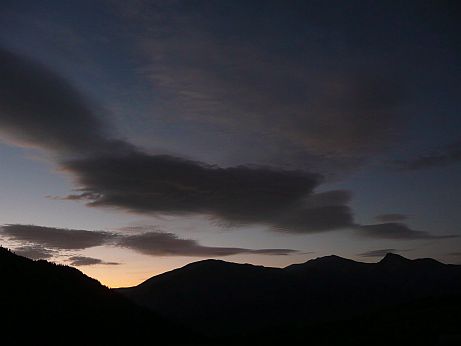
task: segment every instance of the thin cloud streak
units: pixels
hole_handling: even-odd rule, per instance
[[[393,248],[388,248],[386,249],[372,250],[358,254],[357,256],[364,257],[384,257],[386,254],[391,253],[397,253],[401,251]]]
[[[0,232],[7,238],[27,244],[31,244],[53,249],[66,250],[82,250],[88,248],[107,244],[115,240],[117,236],[112,233],[100,231],[93,231],[69,229],[32,225],[11,224],[0,226]]]
[[[355,228],[360,236],[379,239],[400,240],[429,240],[459,238],[459,235],[433,235],[425,231],[414,230],[410,228],[406,225],[402,223],[392,222],[377,224],[367,225],[360,225]]]
[[[273,248],[269,249],[252,249],[232,247],[215,247],[202,245],[191,239],[181,239],[171,233],[162,232],[157,230],[131,235],[127,233],[123,234],[118,234],[102,231],[89,231],[16,224],[0,226],[0,233],[11,240],[25,244],[17,249],[26,255],[38,257],[49,258],[48,254],[58,255],[60,251],[71,250],[81,250],[97,246],[108,245],[123,247],[145,254],[156,256],[176,256],[217,257],[241,254],[254,254],[280,256],[298,253],[298,250]],[[101,260],[80,256],[73,256],[68,259],[75,265],[108,264]],[[145,226],[144,230],[149,229]]]
[[[43,259],[47,259],[51,258],[55,255],[57,251],[44,248],[42,246],[34,245],[30,245],[28,246],[23,246],[14,248],[14,253],[20,256],[26,257],[35,260]]]
[[[408,216],[403,214],[397,213],[392,213],[388,214],[383,214],[377,215],[373,218],[376,220],[384,223],[389,222],[399,222],[408,219]]]
[[[413,159],[393,161],[397,168],[404,171],[414,171],[433,168],[440,167],[444,167],[460,163],[461,161],[461,141],[456,141],[455,143],[433,152],[425,155],[422,155]]]
[[[188,239],[181,239],[171,233],[149,232],[147,233],[129,236],[122,238],[118,244],[119,246],[129,248],[147,255],[160,256],[182,256],[205,257],[218,257],[242,254],[274,255],[278,256],[298,253],[298,251],[290,249],[251,249],[228,247],[213,247],[200,245],[197,241]]]
[[[121,263],[113,262],[107,262],[97,258],[88,257],[84,256],[72,256],[68,258],[69,264],[73,266],[80,266],[101,265],[118,265]]]

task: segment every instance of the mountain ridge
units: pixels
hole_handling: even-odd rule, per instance
[[[0,272],[4,280],[0,286],[2,319],[5,332],[1,340],[10,345],[35,344],[59,345],[64,344],[111,344],[250,345],[293,344],[326,345],[406,345],[414,343],[421,345],[458,345],[461,338],[457,316],[461,308],[461,266],[445,264],[431,259],[409,259],[396,255],[387,255],[378,263],[362,263],[332,255],[281,268],[266,267],[215,260],[199,261],[149,279],[134,288],[109,289],[74,268],[41,260],[35,261],[17,255],[0,247]]]
[[[364,263],[333,255],[321,257],[282,268],[277,268],[234,263],[218,260],[208,260],[196,262],[163,274],[153,277],[134,287],[116,290],[142,306],[148,307],[161,315],[192,325],[197,331],[213,337],[227,337],[228,330],[238,330],[245,334],[257,329],[266,328],[270,329],[299,323],[332,323],[339,320],[358,317],[377,310],[416,302],[420,300],[453,296],[461,291],[461,266],[443,264],[434,260],[422,259],[411,260],[396,254],[389,254],[377,263]]]

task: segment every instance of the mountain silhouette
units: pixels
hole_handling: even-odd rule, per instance
[[[1,329],[2,327],[1,343],[5,345],[54,345],[133,344],[144,344],[155,336],[155,341],[161,344],[178,344],[187,341],[192,343],[195,339],[190,333],[160,318],[150,311],[135,304],[74,268],[42,261],[35,261],[16,255],[8,250],[0,247],[0,273],[1,277],[0,294]]]
[[[395,254],[388,254],[379,263],[363,263],[335,256],[327,256],[282,268],[272,268],[214,260],[199,261],[186,266],[151,278],[135,287],[116,289],[121,293],[135,302],[152,310],[162,316],[188,326],[217,340],[234,340],[237,345],[246,342],[253,344],[313,342],[322,345],[322,338],[331,333],[330,327],[341,336],[341,340],[328,339],[325,344],[345,344],[347,339],[352,344],[357,344],[360,335],[365,345],[372,339],[374,344],[397,344],[417,340],[422,344],[432,345],[452,336],[458,338],[460,326],[454,328],[455,307],[461,307],[461,266],[443,264],[431,259],[411,260]]]
[[[109,289],[74,268],[42,261],[34,261],[17,255],[0,247],[1,298],[0,303],[2,333],[1,340],[4,345],[198,345],[371,345],[460,345],[461,337],[459,314],[461,310],[461,266],[443,264],[432,259],[410,260],[396,254],[388,254],[380,262],[372,264],[358,262],[336,256],[323,257],[282,268],[274,268],[214,260],[199,261],[149,279],[136,287],[115,289]]]

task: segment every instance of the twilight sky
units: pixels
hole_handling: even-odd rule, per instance
[[[446,262],[461,263],[461,70],[460,9],[456,1],[117,1],[12,1],[0,4],[0,243],[30,258],[41,258],[72,265],[112,287],[134,285],[153,275],[199,259],[212,258],[274,266],[283,266],[332,253],[364,261],[374,261],[387,252],[397,252],[411,258],[430,256]]]

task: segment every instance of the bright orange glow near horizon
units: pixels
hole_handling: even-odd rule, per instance
[[[208,259],[208,257],[178,256],[152,256],[140,254],[134,251],[117,247],[101,246],[80,251],[79,255],[91,258],[101,258],[107,263],[120,263],[116,265],[112,264],[101,264],[76,266],[76,268],[85,274],[99,281],[103,284],[111,288],[128,287],[135,286],[152,277],[172,270],[180,268],[190,263]],[[318,256],[315,254],[300,253],[295,255],[285,256],[241,255],[235,255],[219,257],[210,257],[215,259],[238,263],[248,263],[256,265],[261,265],[269,267],[284,267],[294,263],[301,263]],[[57,259],[53,261],[67,265],[72,265],[68,261]]]
[[[83,266],[76,267],[85,274],[99,281],[103,284],[111,288],[130,287],[135,286],[154,276],[176,269],[180,268],[190,263],[196,262],[205,259],[194,257],[156,257],[133,254],[128,258],[129,262],[117,265],[105,265]],[[247,263],[272,267],[284,267],[291,264],[306,261],[309,256],[303,255],[296,258],[285,256],[279,256],[276,258],[266,258],[270,256],[262,256],[258,257],[250,256],[229,256],[215,259],[238,263]]]

